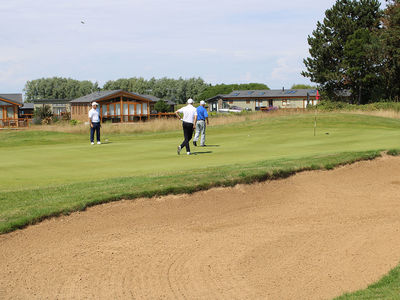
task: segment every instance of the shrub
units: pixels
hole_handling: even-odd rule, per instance
[[[161,112],[163,113],[165,112],[169,112],[170,108],[170,106],[163,100],[159,100],[155,105],[154,107],[157,112]]]
[[[80,122],[77,120],[74,119],[70,120],[69,124],[70,122],[70,125],[74,126],[79,124]]]

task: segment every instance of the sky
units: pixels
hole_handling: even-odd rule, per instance
[[[67,77],[75,79],[96,81],[102,86],[106,81],[132,77],[157,78],[165,77],[176,78],[200,77],[210,84],[255,82],[267,84],[271,89],[289,88],[296,83],[310,84],[309,80],[299,74],[304,68],[303,59],[309,56],[307,38],[316,27],[316,23],[323,20],[325,10],[333,6],[335,0],[288,0],[284,1],[250,0],[113,0],[0,0],[0,11],[0,93],[22,93],[26,81],[46,77]]]

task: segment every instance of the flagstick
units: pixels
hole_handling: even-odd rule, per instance
[[[316,132],[317,122],[317,108],[315,108],[314,121],[314,136],[316,136]]]

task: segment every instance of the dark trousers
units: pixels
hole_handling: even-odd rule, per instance
[[[186,151],[189,152],[190,152],[190,145],[189,143],[193,135],[193,123],[183,122],[183,126],[184,140],[181,145],[181,148],[186,147]]]
[[[96,130],[96,134],[97,142],[101,141],[100,140],[100,122],[96,122],[98,123],[92,123],[93,127],[90,128],[90,141],[93,142],[94,142],[94,133]]]

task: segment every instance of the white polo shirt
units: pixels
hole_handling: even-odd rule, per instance
[[[88,117],[91,119],[92,123],[96,123],[100,122],[100,118],[99,113],[96,109],[93,108],[89,110]]]
[[[194,122],[194,117],[197,116],[197,111],[195,107],[193,105],[189,104],[187,106],[183,107],[177,111],[180,113],[183,113],[183,118],[182,118],[184,122],[191,123],[193,124]]]

